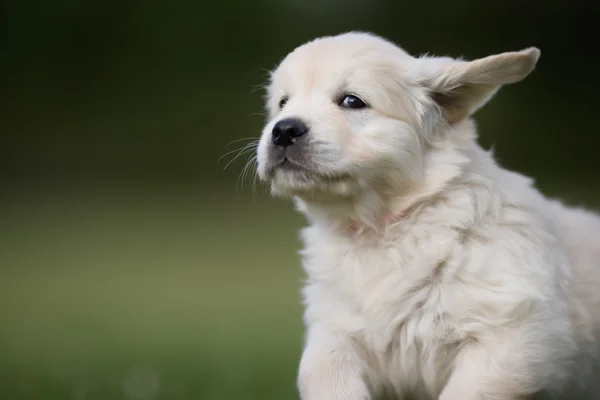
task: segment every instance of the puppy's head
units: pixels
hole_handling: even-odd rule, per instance
[[[453,129],[466,119],[502,85],[519,81],[531,72],[539,56],[539,50],[532,48],[518,52],[505,53],[469,62],[443,57],[412,57],[394,44],[372,35],[361,33],[348,33],[337,36],[321,38],[300,46],[288,55],[272,74],[267,95],[268,122],[264,128],[258,148],[258,171],[261,178],[269,183],[274,194],[290,195],[313,199],[319,196],[350,198],[370,190],[396,192],[418,183],[424,174],[426,153],[431,149],[443,143]]]

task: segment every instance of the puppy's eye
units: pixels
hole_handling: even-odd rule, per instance
[[[347,95],[343,97],[341,103],[340,101],[340,106],[347,108],[356,109],[361,109],[367,107],[366,103],[362,100],[356,96],[352,95]]]
[[[288,101],[288,98],[286,97],[284,97],[280,99],[279,104],[279,108],[281,109],[285,106]]]

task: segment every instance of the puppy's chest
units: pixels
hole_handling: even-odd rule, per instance
[[[340,328],[356,332],[374,347],[383,350],[392,346],[400,338],[408,342],[433,340],[448,334],[449,327],[445,326],[446,314],[441,301],[443,291],[449,288],[444,282],[444,265],[453,256],[448,245],[428,246],[426,242],[410,239],[387,245],[364,244],[344,241],[328,245],[324,242],[305,250],[305,264],[309,277],[309,291],[315,294],[314,298],[307,296],[308,306],[319,309],[328,300],[338,312],[319,316],[348,326]]]
[[[323,322],[355,337],[365,352],[365,358],[378,376],[382,376],[393,385],[410,383],[409,387],[396,387],[397,392],[410,393],[423,393],[425,398],[439,389],[446,378],[447,365],[451,360],[455,345],[458,340],[442,298],[452,286],[445,282],[443,267],[454,255],[442,244],[431,248],[407,245],[400,243],[391,246],[339,245],[321,247],[305,250],[305,266],[309,275],[309,284],[305,290],[308,322]]]

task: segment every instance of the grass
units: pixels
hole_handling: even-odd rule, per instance
[[[302,277],[295,253],[297,220],[288,204],[263,201],[253,205],[251,195],[211,196],[207,193],[158,191],[154,190],[44,193],[13,198],[5,204],[0,235],[1,242],[0,265],[0,399],[32,399],[296,399],[295,376],[302,338],[301,312],[298,290]]]

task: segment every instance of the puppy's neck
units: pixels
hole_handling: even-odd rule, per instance
[[[311,201],[296,199],[296,204],[299,211],[306,215],[312,224],[321,226],[330,231],[344,235],[356,235],[369,232],[380,234],[384,233],[390,225],[399,224],[408,219],[429,204],[431,199],[439,195],[449,188],[456,179],[462,175],[465,168],[471,161],[470,154],[473,147],[478,145],[473,141],[456,141],[449,138],[430,149],[424,157],[423,172],[421,181],[409,187],[396,191],[385,188],[378,190],[374,188],[366,190],[350,198],[326,201]]]
[[[388,197],[374,190],[366,191],[359,196],[349,199],[340,200],[336,202],[319,202],[296,199],[297,209],[306,216],[313,225],[317,225],[337,234],[348,235],[355,235],[367,233],[383,233],[389,225],[397,223],[409,217],[426,200],[417,195],[418,191],[412,191],[396,197]]]

